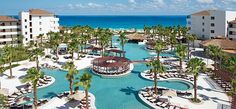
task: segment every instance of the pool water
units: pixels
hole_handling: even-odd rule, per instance
[[[154,82],[146,80],[141,77],[140,76],[140,72],[144,71],[148,69],[145,64],[136,64],[135,63],[134,68],[130,74],[126,76],[119,78],[103,78],[99,76],[95,75],[90,72],[90,69],[86,69],[79,71],[78,77],[85,71],[89,72],[93,75],[91,88],[89,91],[93,93],[95,95],[96,99],[96,107],[99,109],[147,109],[151,108],[147,106],[138,98],[138,91],[142,88],[146,86],[152,86]],[[38,93],[38,97],[41,98],[49,98],[54,96],[64,91],[68,91],[69,89],[69,84],[65,77],[66,73],[65,71],[53,70],[44,69],[45,74],[48,75],[52,76],[56,79],[55,83],[45,88],[39,89]],[[127,43],[125,47],[126,52],[127,50],[126,57],[127,57],[131,60],[141,60],[144,58],[150,57],[150,55],[143,45],[139,45],[132,43]],[[187,90],[191,88],[190,85],[185,82],[184,82],[177,80],[170,80],[168,81],[158,81],[158,86],[164,87],[177,90]],[[116,41],[114,37],[114,43],[117,44],[116,46],[120,47]],[[80,90],[82,89],[80,86]]]

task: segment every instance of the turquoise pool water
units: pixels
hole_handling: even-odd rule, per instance
[[[91,89],[89,91],[93,93],[95,95],[96,99],[96,107],[99,109],[149,109],[149,107],[147,106],[139,100],[138,95],[138,90],[146,86],[150,86],[154,84],[152,83],[154,82],[143,79],[140,76],[140,72],[144,71],[148,69],[145,64],[135,64],[134,67],[133,71],[128,75],[120,78],[111,79],[107,78],[103,78],[99,76],[95,75],[91,73],[93,76]],[[39,98],[49,98],[55,96],[55,95],[64,91],[68,91],[69,90],[68,85],[69,87],[69,84],[66,79],[65,76],[67,72],[63,71],[56,70],[52,70],[44,69],[44,72],[48,75],[52,76],[56,79],[55,83],[51,85],[48,87],[41,89],[39,89],[38,94]],[[129,44],[126,44],[125,49],[127,52],[126,56],[130,59],[133,60],[140,60],[145,58],[150,57],[150,55],[144,46],[131,43],[127,43]],[[184,82],[176,80],[173,80],[169,81],[158,81],[158,86],[165,87],[172,89],[179,90],[188,90],[190,87],[191,89],[190,85]],[[80,74],[81,76],[84,71],[89,71],[89,69],[84,69],[79,72],[78,77]],[[114,42],[117,43],[115,40],[114,38]],[[164,54],[167,55],[172,55],[170,54]],[[115,45],[118,46],[119,48],[119,45]]]

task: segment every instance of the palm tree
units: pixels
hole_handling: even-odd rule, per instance
[[[99,39],[100,45],[102,48],[102,56],[104,56],[105,47],[109,44],[110,36],[107,32],[106,30],[102,29],[99,35]]]
[[[77,86],[81,85],[85,90],[85,94],[87,95],[85,95],[86,99],[86,109],[88,109],[89,108],[88,103],[88,90],[90,89],[92,81],[92,75],[90,73],[86,72],[80,77],[79,81],[80,79],[80,82],[76,82],[75,85]]]
[[[66,78],[69,82],[69,87],[71,96],[73,93],[73,88],[72,90],[73,84],[73,82],[75,78],[74,78],[77,73],[78,75],[78,71],[77,71],[75,66],[73,62],[67,62],[66,64],[62,66],[62,68],[68,70],[68,73],[66,74]]]
[[[39,34],[37,37],[39,40],[40,38],[40,44],[39,44],[41,48],[43,44],[43,36],[44,38],[43,34]]]
[[[219,46],[209,45],[206,50],[208,50],[206,52],[208,56],[212,57],[214,61],[214,69],[216,70],[217,65],[216,62],[217,60],[221,60],[221,56],[223,56],[223,52],[222,48],[218,47]]]
[[[193,44],[195,39],[196,41],[196,37],[195,36],[191,34],[187,34],[186,37],[188,45],[188,54],[187,52],[188,55],[187,56],[189,60],[190,56],[190,52],[189,54],[190,50],[190,42],[193,42]]]
[[[199,74],[200,71],[204,71],[206,69],[205,64],[201,59],[195,58],[191,58],[189,62],[187,64],[187,72],[193,74],[194,78],[194,101],[197,102],[197,78]]]
[[[170,36],[169,41],[171,47],[171,51],[173,51],[173,47],[176,43],[177,45],[177,41],[176,38],[177,32],[175,28],[171,30],[174,32],[171,32]]]
[[[62,42],[62,38],[60,33],[50,33],[49,36],[50,34],[49,41],[49,42],[53,49],[54,48],[56,51],[56,56],[58,59],[58,53],[59,49],[58,51],[59,47],[58,49],[60,43]]]
[[[119,41],[122,48],[123,53],[123,57],[125,57],[125,51],[124,53],[125,49],[124,51],[124,46],[128,41],[128,39],[125,35],[125,33],[121,33],[119,38],[118,41]]]
[[[150,72],[151,73],[155,74],[154,75],[154,89],[156,96],[158,94],[157,85],[157,74],[159,73],[160,74],[165,72],[166,70],[162,63],[158,60],[152,60],[151,62],[147,63],[147,66],[151,67]]]
[[[13,78],[12,71],[12,63],[14,59],[16,56],[14,48],[11,44],[10,46],[8,45],[7,45],[3,47],[3,51],[2,58],[4,61],[4,62],[9,63],[9,66],[10,74],[9,78]]]
[[[34,100],[33,105],[34,103],[34,108],[37,109],[37,84],[39,80],[39,79],[44,77],[44,73],[40,71],[37,70],[37,68],[30,68],[27,72],[26,76],[22,79],[22,82],[25,83],[31,82],[33,86],[33,90]]]
[[[44,49],[42,48],[38,48],[36,47],[32,49],[30,53],[30,56],[31,60],[35,60],[36,62],[36,67],[38,71],[40,70],[39,65],[39,56],[43,56],[44,54]]]
[[[158,41],[157,40],[154,48],[157,54],[157,60],[159,60],[160,52],[161,54],[162,50],[166,47],[166,45],[163,41],[159,40]]]
[[[77,41],[73,39],[68,45],[68,50],[71,54],[72,58],[72,62],[74,58],[74,52],[75,52],[79,50]]]
[[[176,48],[176,55],[178,56],[180,65],[180,72],[182,72],[182,62],[183,60],[186,56],[187,51],[187,47],[185,45],[179,44],[178,44]]]

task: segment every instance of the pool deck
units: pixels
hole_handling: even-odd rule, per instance
[[[229,106],[230,106],[230,104],[229,97],[224,93],[222,89],[218,90],[213,90],[210,84],[209,85],[205,78],[211,79],[206,75],[204,74],[200,74],[197,81],[198,85],[197,94],[198,94],[198,98],[201,99],[202,103],[198,104],[191,103],[188,99],[189,98],[179,97],[173,97],[169,98],[169,102],[174,105],[178,105],[182,107],[184,106],[188,106],[189,109],[203,109],[207,107],[207,108],[212,109],[217,109],[218,107],[218,105],[222,105],[223,104]],[[161,109],[161,107],[157,107],[157,106],[149,102],[143,97],[140,95],[139,94],[140,99],[142,99],[145,103],[154,108]]]

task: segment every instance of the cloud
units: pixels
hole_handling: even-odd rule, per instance
[[[136,4],[136,1],[134,0],[128,0],[128,3],[132,4]]]
[[[214,0],[196,0],[200,3],[214,3]]]

